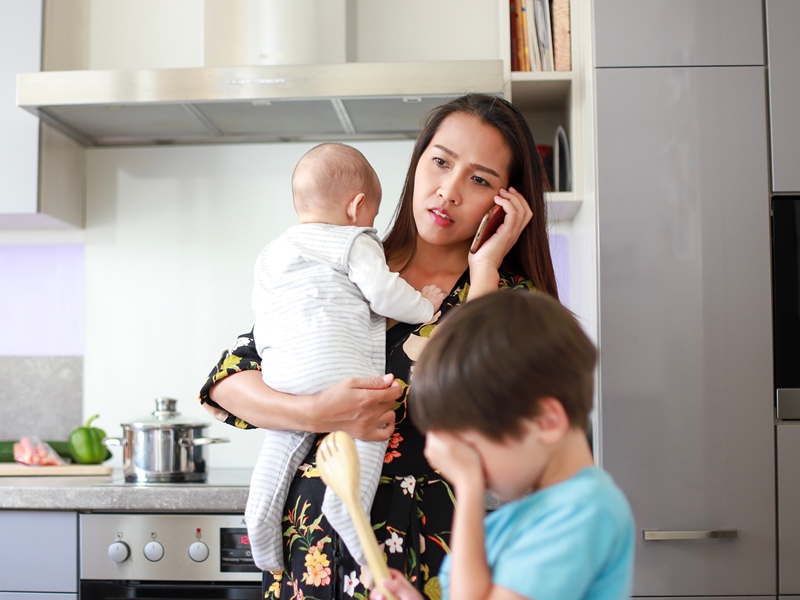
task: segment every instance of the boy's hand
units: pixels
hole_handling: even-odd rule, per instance
[[[410,584],[402,573],[394,569],[390,569],[392,579],[383,579],[383,585],[386,590],[394,594],[398,600],[424,600],[423,596]],[[385,596],[381,593],[373,589],[370,593],[369,600],[386,600]]]
[[[443,301],[447,295],[442,289],[435,285],[428,285],[423,287],[420,292],[424,298],[430,301],[433,306],[433,310],[434,314],[438,311]]]
[[[424,453],[430,464],[458,489],[464,489],[471,487],[484,490],[486,485],[481,458],[473,446],[465,442],[455,434],[441,431],[429,431],[426,435],[426,443]]]

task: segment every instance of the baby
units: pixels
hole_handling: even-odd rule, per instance
[[[373,168],[359,151],[344,144],[326,143],[313,148],[299,160],[292,177],[292,191],[298,222],[266,247],[256,260],[254,271],[255,282],[252,303],[256,315],[254,333],[256,347],[262,359],[263,381],[275,390],[295,395],[316,394],[349,377],[370,377],[385,374],[385,345],[386,317],[411,324],[430,321],[446,296],[440,288],[426,285],[420,293],[388,269],[380,240],[373,226],[381,201],[381,185]],[[264,571],[283,571],[283,541],[281,517],[292,477],[311,449],[318,435],[306,432],[266,430],[263,446],[252,476],[245,516],[255,563]],[[378,483],[387,443],[356,441],[362,470],[360,496],[365,511],[369,513]],[[332,491],[327,490],[321,510],[361,565],[367,562],[345,507]]]

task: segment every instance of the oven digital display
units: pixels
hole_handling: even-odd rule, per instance
[[[246,528],[220,528],[220,570],[223,572],[258,572],[259,570],[255,564],[251,552],[249,539]]]

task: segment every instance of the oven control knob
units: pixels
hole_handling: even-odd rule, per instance
[[[204,543],[200,541],[196,541],[190,545],[188,553],[191,559],[196,562],[202,562],[206,560],[209,556],[209,550],[208,546]]]
[[[162,559],[164,555],[164,548],[162,544],[156,541],[150,541],[145,545],[144,550],[144,554],[147,559],[152,562],[156,562]]]
[[[130,555],[130,548],[125,542],[117,541],[111,544],[108,549],[108,555],[111,560],[118,564],[127,560]]]

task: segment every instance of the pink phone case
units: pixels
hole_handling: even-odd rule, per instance
[[[504,222],[505,213],[500,205],[494,205],[483,218],[479,226],[470,248],[470,253],[475,253],[489,237],[494,234],[499,227]]]

